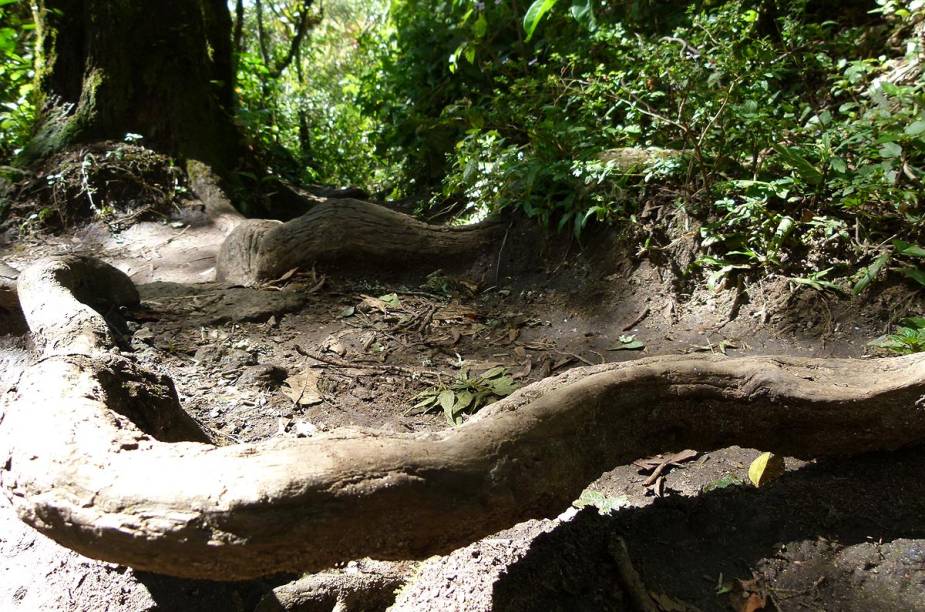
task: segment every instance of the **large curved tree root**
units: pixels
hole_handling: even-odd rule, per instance
[[[740,443],[807,458],[901,447],[925,439],[925,357],[919,355],[877,360],[847,360],[774,357],[666,356],[578,369],[525,387],[458,428],[438,433],[405,434],[342,431],[307,439],[280,439],[222,447],[179,439],[202,439],[202,435],[179,418],[180,408],[166,381],[158,381],[110,350],[111,342],[98,328],[102,317],[75,298],[60,307],[75,351],[61,345],[66,337],[46,326],[47,301],[37,297],[75,286],[60,280],[79,271],[55,260],[25,271],[18,287],[28,321],[55,349],[26,370],[14,391],[5,395],[0,430],[0,477],[20,518],[55,540],[86,555],[160,573],[211,579],[242,579],[284,571],[318,570],[355,558],[408,559],[446,552],[527,518],[557,515],[600,473],[645,455],[690,447],[707,450]],[[102,287],[121,288],[124,283],[106,283]]]
[[[218,279],[246,285],[277,278],[292,268],[310,266],[316,262],[333,262],[371,268],[400,268],[422,261],[432,266],[470,265],[478,256],[491,254],[491,247],[499,241],[505,229],[493,221],[459,228],[426,224],[406,215],[379,205],[352,199],[339,199],[317,204],[302,216],[284,223],[268,220],[252,220],[241,222],[225,240],[219,253],[217,267]]]

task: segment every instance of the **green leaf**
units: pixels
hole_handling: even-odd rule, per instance
[[[449,389],[444,389],[439,395],[439,403],[445,414],[448,422],[451,426],[455,424],[455,417],[453,409],[455,404],[455,393]]]
[[[401,308],[401,303],[396,293],[385,294],[377,298],[384,303],[389,307],[399,309],[397,308]]]
[[[897,239],[892,242],[898,253],[904,255],[918,257],[925,257],[925,249],[916,245]]]
[[[925,120],[918,120],[908,125],[904,130],[904,133],[909,136],[917,136],[925,133]]]
[[[608,514],[619,509],[630,505],[628,498],[624,496],[612,497],[608,497],[597,491],[585,490],[573,504],[577,508],[581,509],[589,506],[594,507],[598,510],[600,514]]]
[[[789,165],[794,168],[805,181],[811,185],[819,185],[823,180],[823,175],[812,163],[799,153],[796,148],[775,144],[773,148],[784,160]]]
[[[505,372],[506,368],[503,366],[497,366],[488,370],[481,374],[481,378],[486,379],[491,379],[497,377],[501,375]]]
[[[925,271],[917,267],[909,267],[907,268],[903,268],[902,272],[906,277],[916,281],[921,285],[925,286]]]
[[[526,40],[530,41],[538,25],[545,15],[554,7],[558,0],[535,0],[528,9],[524,17],[523,24],[524,30],[527,35]]]
[[[882,158],[887,159],[895,158],[901,156],[903,151],[901,146],[895,142],[884,142],[879,150],[879,153]]]
[[[867,288],[891,258],[891,252],[883,252],[871,265],[861,269],[860,277],[852,289],[855,294],[859,294]]]
[[[636,340],[630,342],[623,344],[618,345],[614,347],[607,349],[611,351],[626,350],[640,350],[646,347],[643,342]]]
[[[454,417],[468,408],[475,396],[469,391],[460,391],[456,396],[456,402],[453,408],[453,413]]]
[[[481,13],[478,18],[473,25],[473,33],[477,39],[483,38],[487,32],[488,24],[486,19],[484,13]]]
[[[575,20],[584,27],[590,30],[595,30],[597,25],[593,7],[592,0],[575,0],[570,8],[570,13]]]
[[[925,317],[917,316],[909,317],[902,320],[901,323],[906,326],[919,330],[925,329]]]
[[[504,397],[514,392],[519,387],[513,380],[511,376],[504,376],[499,378],[491,380],[489,384],[493,393],[500,397]]]
[[[645,344],[637,339],[634,335],[621,335],[618,339],[620,344],[609,349],[610,351],[625,350],[640,350],[645,348]]]
[[[776,229],[772,242],[772,247],[774,252],[778,251],[784,242],[789,236],[795,226],[795,222],[792,217],[785,215],[781,219]]]

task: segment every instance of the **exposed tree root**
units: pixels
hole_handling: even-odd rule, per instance
[[[408,559],[443,553],[528,518],[557,515],[600,473],[645,455],[687,448],[706,450],[739,444],[805,457],[852,454],[877,449],[893,449],[925,439],[925,355],[873,360],[811,359],[792,357],[665,356],[577,369],[531,385],[494,404],[461,427],[438,433],[408,434],[340,431],[308,439],[287,439],[220,447],[174,439],[202,439],[193,428],[182,426],[179,406],[166,380],[158,380],[110,351],[111,339],[100,328],[101,316],[79,301],[77,291],[56,305],[39,296],[81,288],[84,274],[108,275],[92,289],[123,299],[127,281],[116,281],[117,272],[52,259],[22,273],[19,289],[27,320],[55,349],[26,370],[15,390],[4,397],[0,436],[0,478],[20,517],[53,539],[88,556],[165,574],[223,580],[248,578],[283,571],[319,570],[355,558]],[[138,421],[164,413],[168,424],[142,430]],[[53,306],[66,334],[52,327],[47,309]]]
[[[403,568],[390,563],[370,561],[363,561],[361,566],[338,572],[323,572],[307,575],[297,580],[274,589],[263,597],[255,612],[328,612],[335,610],[346,612],[371,612],[388,608],[395,600],[394,592],[405,583],[407,576]]]
[[[481,255],[490,256],[494,250],[490,248],[503,236],[504,226],[492,222],[460,227],[429,225],[406,215],[375,204],[351,199],[337,199],[315,205],[308,213],[285,223],[267,220],[249,220],[239,224],[224,242],[218,256],[218,279],[246,285],[277,278],[291,268],[310,266],[316,262],[333,262],[368,268],[386,269],[412,265],[416,262],[424,262],[431,267],[469,265]]]
[[[0,335],[9,334],[21,335],[29,331],[20,307],[16,289],[16,281],[20,272],[0,260]]]

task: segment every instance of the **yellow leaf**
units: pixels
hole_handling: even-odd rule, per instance
[[[785,465],[784,458],[769,452],[766,452],[757,457],[751,464],[748,471],[748,477],[755,487],[760,487],[780,477],[785,472]]]

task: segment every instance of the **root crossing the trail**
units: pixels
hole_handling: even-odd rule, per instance
[[[67,257],[44,260],[22,271],[17,285],[25,317],[45,352],[30,365],[0,405],[0,481],[21,519],[56,541],[90,557],[175,576],[221,580],[244,579],[286,571],[313,571],[356,558],[411,559],[449,551],[523,520],[559,514],[599,474],[640,457],[687,448],[707,450],[738,444],[801,457],[844,455],[905,446],[925,439],[925,355],[866,360],[783,357],[664,356],[576,369],[530,385],[492,405],[461,426],[437,433],[398,434],[379,431],[341,430],[306,438],[216,447],[180,407],[170,379],[144,370],[119,351],[110,313],[136,298],[130,280],[117,270],[92,259]]]

